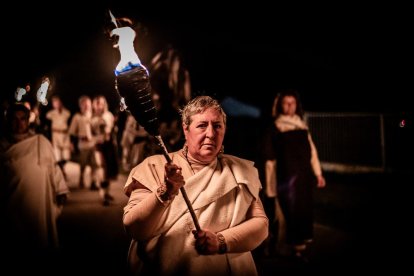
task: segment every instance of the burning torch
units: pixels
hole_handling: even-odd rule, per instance
[[[157,116],[157,111],[151,97],[151,88],[148,70],[143,66],[134,49],[133,43],[136,35],[134,30],[130,27],[118,27],[117,21],[109,10],[112,21],[116,27],[111,31],[110,36],[118,36],[118,42],[113,46],[120,49],[120,61],[115,70],[116,80],[116,88],[121,97],[121,101],[130,112],[139,124],[143,126],[148,133],[156,138],[158,144],[161,148],[162,152],[168,163],[172,162],[161,136],[159,133],[159,122]],[[181,186],[180,190],[191,215],[197,231],[201,230],[200,226],[190,201],[184,188]]]

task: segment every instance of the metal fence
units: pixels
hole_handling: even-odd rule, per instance
[[[414,171],[413,158],[413,140],[411,129],[404,126],[399,115],[380,114],[348,113],[333,113],[305,112],[305,119],[307,122],[319,155],[324,170],[347,172],[372,172],[395,171]]]

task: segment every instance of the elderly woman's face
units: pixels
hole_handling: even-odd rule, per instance
[[[184,131],[188,147],[188,152],[192,158],[205,162],[210,162],[216,157],[220,150],[224,139],[225,131],[225,125],[223,121],[223,117],[217,110],[210,108],[201,113],[192,116],[192,121],[187,130],[184,125]]]

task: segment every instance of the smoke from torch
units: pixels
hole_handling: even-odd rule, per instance
[[[122,27],[118,28],[116,21],[111,12],[109,11],[111,17],[116,27],[110,34],[111,37],[115,35],[118,36],[118,42],[114,47],[119,48],[120,54],[120,61],[116,67],[115,73],[116,77],[116,89],[121,97],[121,100],[139,124],[143,126],[147,132],[155,137],[163,151],[163,154],[169,164],[172,161],[159,133],[159,123],[156,110],[152,99],[150,82],[148,70],[142,64],[135,51],[133,43],[136,35],[134,30],[129,27]],[[197,231],[201,230],[200,226],[184,187],[181,187],[180,190],[191,215]]]

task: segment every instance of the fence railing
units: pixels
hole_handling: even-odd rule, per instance
[[[414,157],[408,154],[413,152],[413,143],[412,136],[404,126],[401,126],[399,115],[364,113],[335,113],[305,112],[305,119],[307,122],[315,144],[324,170],[347,172],[377,172],[407,170],[414,170],[413,161]]]

